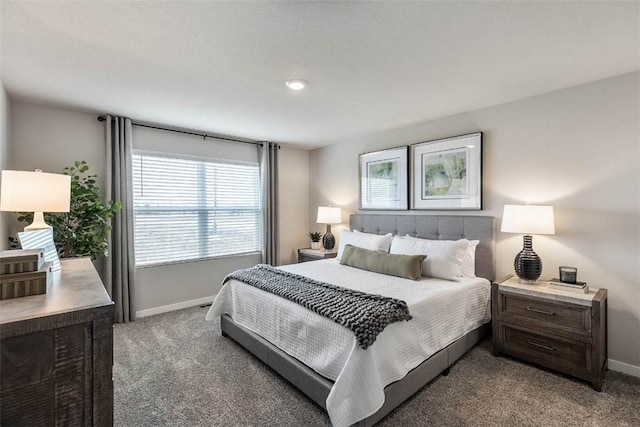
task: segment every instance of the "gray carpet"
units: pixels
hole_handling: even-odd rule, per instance
[[[221,337],[218,322],[205,322],[206,309],[197,307],[142,319],[132,323],[116,325],[114,333],[115,426],[324,426],[330,423],[323,410],[230,339]],[[492,357],[489,342],[485,341],[473,349],[452,367],[449,376],[440,376],[380,422],[381,426],[640,426],[640,379],[611,371],[607,372],[602,393],[594,392],[587,383],[545,370],[505,357]]]

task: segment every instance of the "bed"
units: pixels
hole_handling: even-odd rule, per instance
[[[490,282],[494,280],[494,219],[490,217],[468,216],[373,215],[358,214],[350,217],[350,229],[366,233],[407,235],[432,240],[455,240],[463,238],[480,241],[476,250],[476,278],[444,283],[438,279],[429,279],[416,282],[364,271],[341,265],[333,259],[281,267],[288,271],[341,286],[347,286],[370,293],[378,293],[407,301],[414,318],[408,322],[399,322],[388,325],[369,349],[363,350],[356,345],[351,331],[292,302],[240,282],[232,281],[225,285],[207,315],[208,320],[220,316],[223,335],[231,337],[328,411],[334,426],[358,425],[366,427],[375,423],[441,373],[446,374],[453,363],[487,334],[490,317]],[[416,296],[429,294],[429,299]]]

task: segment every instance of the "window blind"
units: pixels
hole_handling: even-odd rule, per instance
[[[262,246],[259,171],[258,163],[238,163],[229,161],[197,160],[139,153],[133,154],[134,246],[137,266],[144,266],[222,256],[236,255],[259,252]]]

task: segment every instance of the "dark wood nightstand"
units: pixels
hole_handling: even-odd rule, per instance
[[[298,263],[323,259],[335,258],[338,255],[336,250],[327,251],[323,249],[313,249],[305,248],[303,249],[298,249]]]
[[[499,283],[492,283],[492,313],[493,355],[502,353],[589,381],[595,390],[601,391],[604,373],[607,362],[607,289],[591,288],[588,294],[582,294],[550,288],[547,282],[541,281],[535,285],[521,284],[515,276]]]

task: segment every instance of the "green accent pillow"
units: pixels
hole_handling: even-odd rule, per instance
[[[414,280],[419,280],[422,272],[422,262],[426,259],[426,255],[406,255],[392,254],[364,249],[347,244],[340,260],[340,264],[383,274],[401,277]]]

